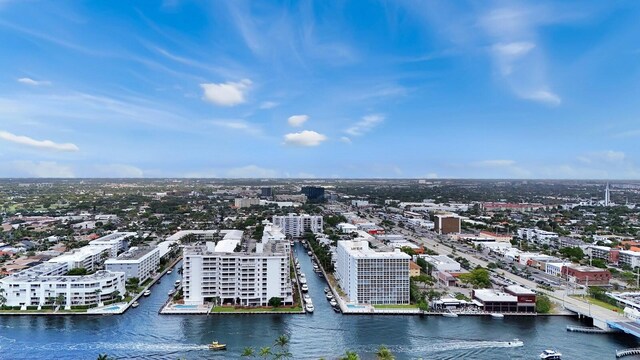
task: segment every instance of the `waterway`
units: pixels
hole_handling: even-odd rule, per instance
[[[471,317],[447,318],[443,317],[344,315],[334,313],[324,296],[325,281],[313,272],[310,260],[303,248],[296,244],[295,249],[307,278],[315,308],[315,313],[304,315],[193,315],[187,316],[159,315],[158,311],[179,275],[176,271],[163,277],[160,284],[152,286],[152,296],[140,299],[140,306],[119,316],[42,316],[0,317],[0,359],[24,360],[41,359],[95,359],[98,354],[105,353],[116,359],[238,359],[244,347],[251,346],[258,348],[271,345],[276,337],[282,334],[290,335],[290,350],[296,359],[334,359],[349,349],[358,352],[362,359],[374,359],[375,348],[384,343],[400,359],[537,359],[542,350],[549,348],[563,352],[563,359],[614,359],[616,349],[640,346],[634,338],[621,334],[585,334],[565,331],[567,325],[582,325],[576,319],[568,317],[508,317],[500,320],[487,317]],[[205,344],[215,339],[227,344],[229,350],[225,352],[210,352]],[[524,342],[524,347],[510,347],[508,342],[516,338]]]

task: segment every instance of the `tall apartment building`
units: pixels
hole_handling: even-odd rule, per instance
[[[101,267],[105,260],[111,256],[113,249],[112,245],[89,245],[81,248],[72,250],[57,257],[50,259],[49,262],[56,263],[65,264],[69,270],[76,268],[84,268],[89,272],[94,271]]]
[[[128,247],[128,242],[126,239],[131,236],[135,236],[138,235],[134,232],[115,232],[110,234],[91,241],[90,240],[89,245],[102,246],[107,245],[112,247],[111,254],[112,257],[116,257],[119,252],[126,251]]]
[[[64,276],[69,269],[66,263],[42,263],[13,275],[0,279],[0,289],[3,289],[6,300],[6,306],[20,306],[22,310],[27,310],[27,306],[37,306],[52,305],[57,297],[63,297],[62,305],[66,310],[73,306],[98,304],[103,301],[125,293],[125,274],[120,272],[99,271],[91,275],[79,276]]]
[[[322,233],[323,229],[323,216],[314,216],[306,214],[298,215],[294,213],[291,213],[285,216],[273,216],[273,224],[276,226],[281,228],[284,234],[295,238],[304,236],[303,235],[306,231],[310,231],[314,233]]]
[[[258,198],[237,198],[234,200],[234,204],[236,208],[244,208],[257,205],[260,205],[260,199]]]
[[[377,252],[369,248],[368,240],[339,241],[337,249],[336,276],[341,288],[346,294],[350,302],[361,304],[408,304],[410,300],[409,293],[409,284],[410,256],[398,250],[391,252]]]
[[[184,248],[183,289],[185,304],[202,304],[206,302],[214,302],[220,304],[233,304],[245,306],[266,306],[271,298],[276,297],[280,298],[284,304],[293,304],[290,274],[290,245],[283,234],[277,228],[268,223],[264,230],[262,241],[255,244],[254,248],[249,241],[246,251],[236,251],[241,240],[236,237],[227,239],[227,237],[235,236],[235,232],[230,232],[216,244],[209,242],[204,245],[190,246]]]
[[[126,252],[121,254],[116,258],[109,259],[105,261],[105,270],[116,272],[124,272],[127,279],[134,277],[138,278],[141,283],[148,279],[158,268],[160,260],[160,249],[155,246],[151,247],[133,247]]]
[[[439,234],[461,233],[461,219],[458,215],[452,214],[438,214],[434,216],[434,231]]]

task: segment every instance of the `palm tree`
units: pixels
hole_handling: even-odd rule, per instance
[[[96,360],[110,360],[110,357],[106,354],[99,354]]]
[[[358,360],[360,359],[357,353],[347,350],[344,355],[339,359],[341,360]]]
[[[250,347],[245,347],[241,355],[243,357],[253,357],[255,356],[255,352],[254,348]]]
[[[264,358],[266,359],[267,357],[271,355],[271,348],[269,347],[262,347],[260,350],[259,355]]]
[[[393,354],[391,352],[386,346],[382,345],[378,348],[378,349],[376,353],[377,360],[394,360],[395,358]]]
[[[285,348],[289,343],[289,338],[287,335],[283,334],[284,335],[280,335],[275,341],[275,346],[277,346],[281,348]]]

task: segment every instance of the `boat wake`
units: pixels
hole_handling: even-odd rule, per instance
[[[103,351],[107,352],[111,351],[120,352],[159,353],[185,352],[192,351],[208,350],[208,345],[173,343],[146,343],[142,342],[128,343],[94,342],[96,343],[64,343],[34,344],[24,344],[24,350],[49,351]],[[11,344],[11,349],[19,349],[21,344]]]

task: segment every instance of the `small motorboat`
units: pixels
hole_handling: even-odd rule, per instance
[[[309,289],[307,284],[305,282],[303,285],[302,283],[301,290],[304,292],[308,292]]]
[[[311,299],[311,298],[308,294],[304,294],[303,297],[304,300],[306,301],[310,301]]]
[[[302,277],[300,277],[299,280],[300,284],[304,285],[308,283],[307,282],[306,278]]]
[[[143,292],[143,296],[147,297],[150,296],[151,292],[150,290],[146,290]]]
[[[326,294],[326,297],[328,301],[333,300],[333,297],[332,292],[331,294],[330,292]]]
[[[524,342],[518,339],[514,339],[514,340],[508,342],[508,345],[512,347],[520,347],[524,346]]]
[[[313,313],[315,309],[313,305],[314,304],[306,304],[305,306],[305,310],[310,313]]]
[[[324,289],[324,293],[326,294],[330,292],[330,291],[329,287],[325,287]]]
[[[171,290],[168,292],[168,296],[172,296],[175,292],[175,290]]]
[[[551,360],[560,360],[562,355],[562,354],[553,350],[544,350],[540,355],[540,359]]]
[[[168,270],[166,274],[171,274],[172,272],[172,270]]]
[[[226,344],[221,344],[217,341],[214,341],[208,345],[208,348],[215,351],[226,350]]]
[[[313,252],[309,251],[306,253],[310,256],[313,254],[311,253]]]
[[[330,301],[330,305],[333,307],[336,307],[338,305],[335,299],[331,299]]]
[[[499,313],[493,313],[492,312],[491,317],[496,319],[500,319],[504,318],[504,315]]]
[[[335,311],[333,312],[339,313],[341,312],[340,308],[338,306],[335,306],[331,308]]]
[[[457,318],[458,316],[457,314],[450,312],[446,312],[442,314],[442,316],[447,317],[453,318]]]
[[[176,280],[174,284],[174,288],[175,286],[176,288],[180,286],[181,284],[181,280]]]
[[[137,308],[139,305],[140,304],[136,301],[134,301],[131,306],[134,308]]]

